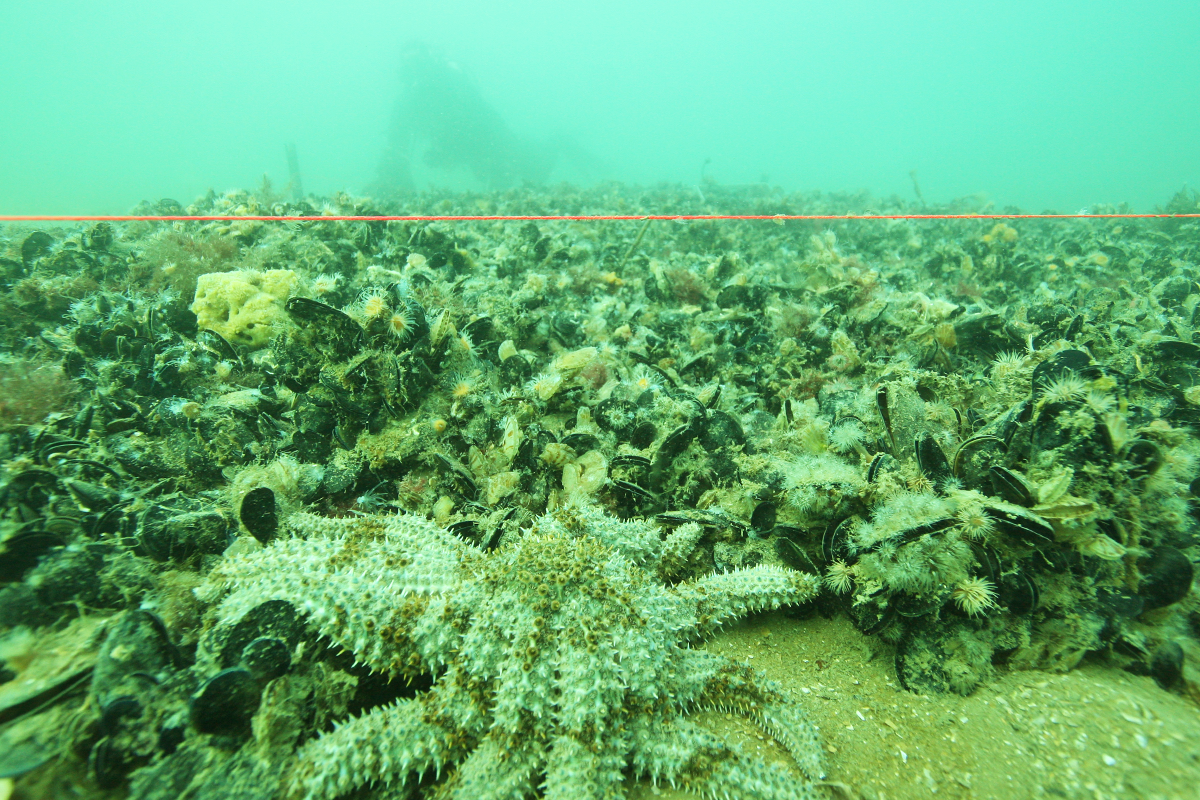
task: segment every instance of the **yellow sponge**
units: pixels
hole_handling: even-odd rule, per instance
[[[211,329],[232,343],[255,349],[265,346],[286,318],[284,303],[296,290],[299,276],[292,270],[270,270],[263,272],[249,270],[220,273],[211,273],[199,276],[194,301],[190,307],[197,317],[198,328]]]

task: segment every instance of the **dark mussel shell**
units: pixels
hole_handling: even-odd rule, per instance
[[[873,603],[864,603],[856,605],[850,605],[847,609],[847,613],[853,625],[861,632],[866,635],[873,635],[879,633],[896,621],[898,615],[896,606],[890,602],[885,608]]]
[[[597,425],[603,430],[610,431],[622,439],[628,436],[636,424],[637,407],[630,401],[620,398],[609,398],[595,405],[594,416]]]
[[[142,705],[134,695],[120,695],[105,703],[101,710],[98,726],[101,735],[108,736],[116,733],[123,720],[135,720],[142,715]]]
[[[923,475],[937,487],[942,487],[944,483],[953,477],[948,459],[934,437],[927,433],[922,433],[916,437],[914,445],[917,463]]]
[[[728,445],[735,446],[746,444],[745,434],[738,420],[726,412],[719,410],[708,411],[706,418],[697,422],[701,429],[699,435],[700,444],[709,452]]]
[[[28,235],[22,243],[21,250],[22,263],[27,267],[34,261],[47,253],[53,245],[53,236],[43,231],[34,231]]]
[[[260,685],[249,669],[239,667],[222,670],[205,682],[190,702],[190,719],[193,726],[202,733],[233,735],[249,733],[251,719],[258,708],[260,697]]]
[[[809,572],[816,568],[806,552],[788,535],[781,535],[775,538],[774,546],[778,557],[786,564],[794,569]]]
[[[1144,576],[1138,592],[1145,602],[1145,610],[1150,610],[1170,605],[1186,597],[1191,588],[1195,571],[1194,565],[1186,555],[1175,547],[1164,545],[1154,550],[1147,561],[1139,565]]]
[[[976,560],[982,570],[983,576],[998,586],[1001,580],[1002,566],[999,556],[995,549],[989,545],[972,542],[971,547]]]
[[[1157,359],[1165,361],[1179,362],[1196,366],[1200,366],[1200,346],[1186,341],[1167,339],[1158,342],[1151,346],[1151,350]]]
[[[1126,589],[1120,588],[1104,588],[1097,591],[1096,596],[1098,609],[1106,616],[1124,619],[1132,619],[1141,614],[1145,608],[1145,602],[1141,597]]]
[[[97,787],[103,790],[111,790],[121,786],[129,772],[135,764],[135,759],[131,753],[114,739],[109,737],[103,737],[94,744],[88,756],[88,766],[96,783]]]
[[[1181,679],[1183,673],[1184,653],[1181,645],[1174,641],[1167,641],[1157,648],[1150,660],[1149,669],[1150,674],[1162,689],[1169,690]]]
[[[1033,394],[1035,399],[1041,396],[1047,386],[1070,373],[1084,375],[1091,366],[1091,358],[1086,352],[1075,349],[1067,349],[1059,352],[1038,364],[1033,371],[1032,378]]]
[[[699,426],[693,421],[675,428],[664,440],[656,452],[652,465],[650,480],[656,486],[660,486],[666,471],[677,456],[683,453],[696,438],[699,433]]]
[[[161,619],[149,611],[135,609],[125,613],[106,637],[92,674],[91,689],[102,708],[128,692],[131,685],[129,678],[136,676],[149,676],[153,682],[165,677],[175,668],[184,665],[183,658],[171,640]]]
[[[992,466],[988,473],[993,495],[1009,503],[1019,506],[1028,508],[1036,505],[1036,498],[1032,489],[1022,476],[1004,466]]]
[[[278,527],[277,506],[276,499],[273,491],[267,487],[259,487],[250,491],[243,497],[239,512],[240,520],[247,530],[260,542],[265,544],[273,538]]]
[[[194,511],[154,503],[142,513],[137,524],[137,542],[140,549],[156,561],[185,560],[197,554],[219,554],[228,545],[229,523],[223,515],[215,509]]]
[[[629,444],[633,447],[637,449],[643,450],[651,446],[658,436],[658,432],[656,426],[651,422],[647,421],[635,425],[629,435]]]
[[[354,349],[361,343],[363,330],[355,321],[341,310],[312,299],[301,297],[292,297],[285,303],[285,310],[298,322],[310,325],[322,331],[333,338],[340,349]]]
[[[891,415],[889,405],[889,388],[885,385],[878,388],[876,395],[876,403],[888,437],[888,442],[892,452],[896,453],[896,441],[891,422]]]
[[[1040,603],[1040,592],[1035,581],[1023,571],[1019,571],[1013,574],[1005,576],[998,582],[998,602],[1012,614],[1017,615],[1024,615],[1034,612]]]
[[[946,666],[955,656],[954,643],[959,632],[971,624],[967,622],[948,624],[944,623],[915,624],[902,636],[896,650],[895,665],[900,684],[908,691],[919,694],[938,694],[952,692],[967,695],[977,686],[982,673],[974,676],[962,671],[953,671]]]
[[[1050,523],[1040,517],[1028,512],[1020,512],[988,507],[985,511],[993,521],[1000,532],[1013,536],[1033,546],[1045,545],[1054,541],[1054,530]]]
[[[70,478],[64,478],[63,482],[78,505],[85,510],[90,511],[102,512],[118,502],[121,498],[119,493],[100,485]]]
[[[905,529],[886,541],[897,545],[901,545],[913,542],[925,536],[944,532],[957,526],[959,521],[953,517],[945,517]],[[873,551],[884,545],[884,541],[880,541],[871,546],[868,550]]]
[[[31,530],[14,535],[0,543],[0,583],[5,583],[19,581],[27,571],[37,565],[40,559],[54,548],[66,544],[60,536],[39,530]]]
[[[578,454],[582,454],[597,449],[600,445],[600,440],[596,435],[589,433],[572,433],[566,435],[562,438],[561,443],[570,447]]]
[[[621,454],[611,458],[610,465],[614,468],[622,468],[632,470],[645,470],[651,468],[651,461],[646,457],[635,454]]]
[[[985,432],[995,436],[1003,441],[1006,446],[1011,446],[1013,440],[1020,427],[1029,421],[1032,415],[1033,405],[1027,398],[1016,404],[987,426]]]
[[[246,650],[252,642],[266,638],[274,639],[284,642],[290,653],[303,635],[304,624],[291,604],[282,600],[268,600],[254,607],[237,622],[227,629],[217,629],[213,646],[218,655],[218,664],[223,667],[232,667],[244,661]]]
[[[478,519],[462,519],[447,525],[447,529],[462,539],[473,542],[478,538],[482,531]]]
[[[633,482],[619,479],[615,479],[610,482],[614,489],[634,499],[644,500],[653,502],[657,502],[658,498],[654,493]]]
[[[897,615],[907,618],[919,618],[928,616],[933,614],[944,604],[945,598],[934,594],[920,596],[903,593],[896,593],[890,598],[890,602],[895,605]]]
[[[291,666],[291,652],[286,642],[280,639],[271,637],[262,637],[252,641],[243,649],[241,663],[248,670],[261,682],[273,680],[287,673]]]

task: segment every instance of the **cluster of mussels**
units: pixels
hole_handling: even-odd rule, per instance
[[[345,659],[306,644],[314,638],[285,602],[259,609],[228,631],[190,591],[223,553],[249,550],[283,533],[282,520],[302,507],[331,518],[407,509],[489,549],[520,539],[537,516],[568,504],[599,504],[611,515],[702,531],[686,562],[663,566],[668,581],[755,563],[780,563],[822,575],[825,590],[810,608],[848,615],[863,631],[893,643],[900,681],[913,691],[971,691],[999,667],[1068,669],[1091,652],[1195,697],[1200,602],[1191,588],[1200,551],[1193,499],[1200,458],[1199,231],[1193,222],[861,222],[834,230],[761,222],[571,225],[326,222],[278,224],[247,222],[98,225],[71,231],[3,230],[0,247],[0,637],[60,629],[76,617],[129,611],[108,629],[93,670],[89,705],[71,740],[102,786],[118,786],[133,772],[137,796],[154,796],[153,753],[172,752],[193,733],[235,743],[248,735],[260,694],[290,675],[300,721],[254,721],[264,732],[294,724],[305,737],[339,715],[398,696]],[[666,187],[640,193],[608,185],[589,190],[421,197],[406,212],[580,214],[605,212],[754,213],[906,212],[903,202],[707,186],[705,195]],[[199,326],[192,306],[205,275],[283,271],[294,288],[258,321],[271,335],[238,336]],[[355,215],[384,210],[341,194],[321,206],[235,191],[182,207],[168,200],[138,210],[146,213]],[[0,678],[10,684],[32,660],[3,645]],[[202,776],[222,753],[195,756],[192,774]],[[0,719],[31,699],[5,700],[0,682]],[[1169,210],[1193,210],[1197,198],[1181,194]]]

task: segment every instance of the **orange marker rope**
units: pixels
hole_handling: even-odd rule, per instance
[[[92,221],[127,222],[201,222],[224,221],[305,222],[408,222],[527,221],[698,221],[723,220],[807,221],[900,220],[1015,220],[1026,219],[1047,220],[1070,219],[1183,219],[1200,218],[1200,214],[1176,214],[1162,213],[1148,214],[902,214],[886,215],[826,214],[822,215],[784,214],[726,215],[722,214],[528,215],[324,215],[298,216],[236,215],[0,215],[0,222],[69,222]]]

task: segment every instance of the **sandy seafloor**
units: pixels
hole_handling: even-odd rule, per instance
[[[1182,800],[1195,797],[1200,783],[1200,713],[1192,702],[1160,690],[1151,679],[1090,663],[1062,675],[1028,670],[1008,672],[970,695],[916,695],[897,686],[891,647],[856,631],[844,618],[794,620],[776,612],[758,617],[716,637],[707,647],[727,655],[748,660],[799,699],[820,729],[827,749],[830,781],[843,784],[860,797],[875,800],[937,796],[952,798],[1133,798]],[[740,719],[709,713],[704,722],[733,733],[744,747],[781,757],[778,747]],[[671,796],[671,792],[645,786],[640,797]]]
[[[187,662],[164,668],[171,689],[145,698],[146,724],[106,736],[129,753],[110,762],[112,789],[95,788],[99,697],[81,690],[4,726],[5,744],[29,742],[33,762],[60,746],[51,765],[0,783],[0,798],[126,797],[129,774],[166,758],[156,741],[166,718],[185,727],[190,698],[216,671],[204,637],[223,621],[192,595],[231,540],[256,549],[243,506],[250,487],[271,487],[283,516],[302,507],[327,516],[404,510],[452,524],[481,546],[510,545],[545,511],[579,501],[628,518],[679,512],[708,513],[704,537],[672,581],[766,563],[823,575],[817,609],[756,614],[698,645],[759,669],[801,705],[821,732],[832,798],[1192,798],[1200,796],[1200,603],[1192,582],[1200,551],[1195,495],[1200,486],[1200,226],[1189,224],[966,222],[828,228],[817,224],[502,225],[310,226],[216,225],[4,232],[0,384],[23,404],[0,402],[5,545],[27,547],[29,531],[54,533],[1,588],[0,602],[29,616],[15,626],[0,618],[7,663],[0,712],[94,663],[114,620],[138,605],[156,611]],[[691,187],[425,198],[419,210],[458,213],[720,212],[990,211],[976,199],[941,207],[708,186],[709,201]],[[271,269],[294,272],[255,335],[203,338],[188,310],[203,275],[255,276]],[[230,529],[210,541],[166,542],[142,502],[185,517],[217,510]],[[696,718],[764,760],[790,761],[779,745],[743,718],[708,710]],[[193,213],[312,212],[234,192],[197,200]],[[592,450],[502,453],[498,434],[519,416],[526,436],[542,445],[583,435]],[[274,430],[244,426],[225,398],[249,395],[268,387]],[[1000,530],[987,520],[1004,493],[989,471],[1003,466],[1028,496]],[[355,330],[355,345],[338,350],[328,329],[313,336],[322,313]],[[1002,441],[991,462],[959,464],[960,446]],[[595,417],[614,398],[651,433]],[[294,670],[340,669],[346,665],[312,647]],[[324,213],[370,213],[382,209],[340,194]],[[297,459],[326,471],[317,488],[299,488]],[[62,554],[91,547],[104,554],[91,573]],[[413,325],[413,308],[428,322],[420,336],[394,338],[388,324]],[[920,454],[913,440],[934,440],[955,468]],[[639,782],[631,798],[691,796]],[[98,510],[137,496],[139,512],[103,517]],[[898,674],[897,647],[908,647],[910,692]],[[1200,209],[1200,197],[1185,192],[1171,202],[1176,210]],[[419,359],[428,380],[405,386],[378,363],[413,381]],[[326,390],[323,422],[304,403]],[[175,360],[140,358],[157,340]],[[896,510],[917,496],[926,516]],[[946,577],[923,583],[912,564]],[[71,273],[83,252],[94,270]],[[105,475],[87,460],[121,464]],[[166,202],[141,211],[184,211]]]

